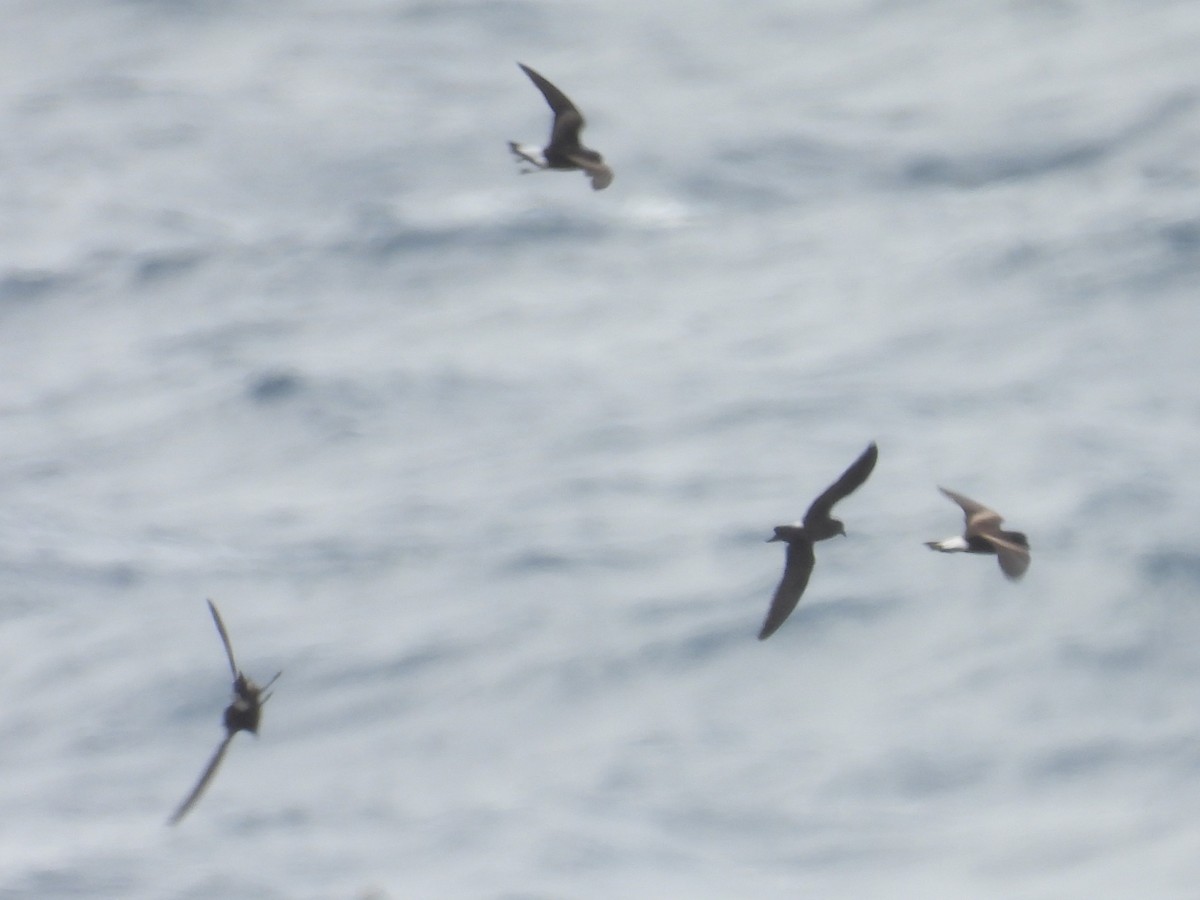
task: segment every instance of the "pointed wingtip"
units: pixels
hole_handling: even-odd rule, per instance
[[[757,636],[757,640],[761,642],[769,638],[780,629],[789,616],[786,616],[776,621],[772,619],[771,610],[769,610],[766,618],[763,623]],[[790,610],[788,615],[790,616]]]
[[[960,507],[966,512],[965,508],[960,497],[967,499],[964,495],[960,495],[956,492],[941,485],[937,485],[938,490],[948,499]]]
[[[878,460],[879,452],[878,445],[873,439],[862,452],[851,468],[860,468],[864,469],[863,482],[873,471]]]
[[[938,490],[947,498],[957,504],[961,505],[959,498],[960,496],[964,496],[953,490],[938,484]]]

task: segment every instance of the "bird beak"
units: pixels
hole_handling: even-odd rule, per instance
[[[766,540],[766,542],[775,542],[783,540],[776,534]]]

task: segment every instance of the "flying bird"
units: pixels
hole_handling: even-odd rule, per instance
[[[757,639],[765,640],[779,628],[796,607],[809,581],[815,562],[813,543],[839,535],[846,535],[844,524],[831,516],[833,506],[860,487],[872,472],[878,457],[878,447],[873,441],[850,467],[809,506],[802,523],[776,526],[768,542],[783,541],[788,544],[784,573],[773,598]]]
[[[591,179],[593,190],[603,190],[613,181],[613,173],[599,153],[583,146],[580,141],[580,133],[586,123],[583,116],[566,95],[538,72],[522,63],[517,63],[539,89],[554,113],[554,118],[549,143],[542,149],[509,141],[509,147],[516,156],[539,169],[582,170]]]
[[[925,545],[940,552],[961,552],[997,555],[999,565],[1005,576],[1011,580],[1019,580],[1024,574],[1030,563],[1030,550],[1025,533],[1000,529],[1003,519],[997,512],[963,495],[939,486],[939,490],[963,509],[965,520],[965,530],[963,536],[955,536],[939,541],[928,541]]]
[[[225,709],[223,719],[226,734],[193,789],[171,816],[167,823],[175,825],[185,816],[200,797],[215,774],[235,733],[243,730],[257,735],[262,707],[271,696],[268,690],[282,673],[276,673],[265,686],[260,687],[248,678],[237,666],[226,629],[215,605],[208,599],[208,605],[225,649],[234,679],[233,686],[233,702]]]

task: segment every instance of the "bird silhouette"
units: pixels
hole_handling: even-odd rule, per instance
[[[247,677],[237,666],[227,631],[217,609],[212,601],[207,602],[224,647],[234,679],[233,686],[233,701],[224,711],[223,720],[226,733],[194,787],[167,821],[172,825],[177,824],[190,810],[204,792],[220,765],[234,735],[239,731],[247,731],[257,736],[262,707],[272,695],[268,691],[283,672],[276,673],[265,686],[260,687]]]
[[[1020,580],[1030,564],[1030,550],[1026,535],[1021,532],[1000,529],[1003,519],[997,512],[963,495],[939,486],[941,492],[960,506],[964,512],[965,526],[964,534],[939,541],[927,541],[926,546],[941,552],[961,552],[996,555],[1001,569],[1009,580]]]
[[[590,177],[593,190],[603,190],[613,181],[613,173],[599,153],[583,146],[580,141],[580,133],[586,123],[582,114],[564,93],[539,73],[522,63],[517,63],[539,89],[554,113],[554,118],[549,143],[542,149],[509,141],[510,150],[520,159],[530,163],[538,169],[582,170]]]
[[[773,597],[758,638],[764,640],[772,635],[783,623],[796,607],[808,583],[815,564],[814,543],[839,535],[845,535],[844,523],[831,516],[833,506],[860,487],[872,472],[878,457],[878,446],[873,441],[835,482],[813,501],[806,512],[802,523],[775,526],[773,535],[767,542],[783,541],[788,544],[784,573]]]

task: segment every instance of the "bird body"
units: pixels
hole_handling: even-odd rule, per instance
[[[539,89],[554,113],[554,118],[549,143],[540,149],[513,141],[508,142],[510,149],[518,158],[530,163],[538,169],[581,170],[590,178],[594,190],[602,190],[614,180],[612,170],[605,164],[602,155],[580,143],[580,134],[585,124],[583,116],[566,95],[542,75],[523,63],[517,64]]]
[[[939,486],[939,490],[950,499],[957,503],[964,512],[965,528],[963,535],[950,537],[939,541],[927,541],[926,546],[941,552],[959,552],[996,555],[1003,574],[1010,580],[1020,580],[1030,564],[1030,551],[1028,539],[1024,533],[1001,529],[1002,517],[995,511],[961,494]]]
[[[215,774],[235,734],[239,731],[246,731],[257,735],[262,707],[271,695],[269,689],[280,676],[281,672],[272,677],[266,685],[260,687],[243,673],[237,666],[228,635],[219,613],[210,599],[208,605],[222,641],[234,677],[233,688],[233,700],[223,713],[223,724],[227,732],[192,790],[168,820],[169,824],[177,824],[198,800]]]
[[[831,516],[833,506],[861,486],[872,472],[878,457],[878,446],[872,442],[838,480],[814,500],[806,512],[803,522],[775,526],[773,535],[767,542],[781,541],[788,544],[783,576],[774,594],[758,638],[764,640],[772,635],[792,613],[806,588],[815,564],[814,544],[819,541],[846,534],[843,522]]]

